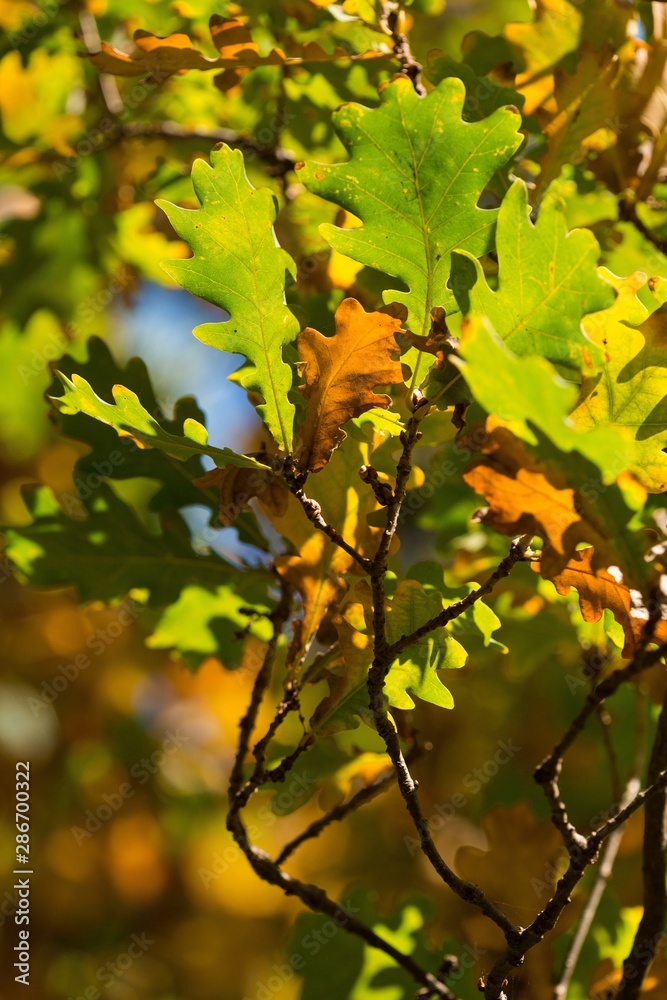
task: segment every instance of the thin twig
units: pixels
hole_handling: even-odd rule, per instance
[[[611,732],[611,718],[609,714],[602,705],[598,705],[597,710],[604,745],[609,763],[612,792],[615,801],[619,801],[622,797],[622,784],[617,754],[613,742]]]
[[[262,699],[270,681],[271,672],[279,638],[290,614],[292,602],[292,590],[281,577],[281,599],[270,617],[273,627],[273,633],[268,645],[261,665],[254,682],[250,703],[241,723],[237,750],[229,781],[229,793],[232,800],[237,799],[243,784],[243,769],[248,752],[250,739],[255,726]]]
[[[369,572],[372,564],[371,560],[362,555],[339,534],[323,517],[321,513],[321,508],[318,502],[306,496],[302,486],[289,470],[285,470],[285,480],[290,491],[300,503],[308,519],[315,527],[326,535],[335,544],[349,555],[363,568],[365,572]]]
[[[642,990],[642,985],[655,956],[659,940],[663,932],[667,913],[667,891],[666,887],[667,869],[665,854],[667,839],[665,816],[667,805],[667,792],[664,785],[660,792],[650,799],[645,809],[645,825],[643,845],[643,866],[644,908],[641,920],[630,952],[623,964],[623,975],[616,1000],[637,1000]],[[647,782],[652,783],[659,781],[660,773],[667,769],[667,698],[666,694],[660,717],[648,769]]]
[[[625,828],[621,826],[609,836],[601,855],[598,872],[567,954],[559,980],[554,990],[553,1000],[565,1000],[569,986],[583,948],[611,874]],[[622,794],[618,799],[618,808],[623,809],[636,795],[639,790],[645,754],[645,728],[641,711],[643,701],[638,692],[637,705],[637,743],[632,773]]]
[[[417,787],[402,751],[398,734],[388,713],[383,688],[388,671],[395,657],[397,648],[404,648],[401,640],[391,646],[386,639],[385,578],[389,550],[398,522],[412,466],[412,451],[421,434],[419,428],[420,418],[426,413],[425,406],[422,413],[417,409],[401,433],[402,453],[398,463],[394,498],[387,511],[387,520],[370,573],[373,595],[374,657],[367,683],[370,705],[376,730],[382,738],[396,773],[400,790],[419,836],[421,850],[445,883],[463,900],[475,906],[501,928],[508,941],[515,942],[521,932],[505,914],[500,911],[478,886],[459,878],[444,860],[435,846],[419,803]]]
[[[241,723],[237,751],[230,779],[229,792],[230,801],[226,824],[235,841],[260,879],[280,888],[286,895],[296,896],[314,912],[322,913],[333,919],[336,925],[358,936],[371,946],[383,951],[410,974],[416,982],[444,1000],[456,1000],[455,996],[440,979],[427,972],[410,956],[404,954],[333,900],[320,887],[302,882],[291,877],[262,850],[251,843],[241,816],[244,799],[242,786],[244,763],[248,753],[250,740],[264,695],[268,687],[279,638],[288,619],[291,605],[291,593],[284,585],[281,600],[271,617],[274,629],[267,651],[254,683],[249,706]]]
[[[281,865],[305,842],[316,837],[332,823],[341,821],[365,804],[378,796],[396,782],[396,774],[393,769],[377,779],[371,784],[361,789],[347,801],[333,808],[323,816],[309,825],[304,831],[285,845],[276,859],[276,864]],[[424,752],[422,747],[414,747],[406,756],[406,761],[413,762]]]
[[[562,738],[536,770],[534,779],[541,784],[552,779],[551,775],[558,772],[564,754],[584,728],[587,721],[601,703],[614,694],[619,687],[656,663],[667,653],[667,642],[656,649],[648,651],[644,649],[639,652],[626,668],[615,670],[591,691],[579,712]]]
[[[465,598],[453,603],[417,629],[409,635],[404,635],[389,647],[387,651],[393,659],[401,652],[435,629],[442,627],[459,617],[478,601],[491,592],[499,581],[508,576],[516,564],[524,558],[525,552],[530,540],[529,536],[525,535],[515,540],[512,544],[509,554],[505,557],[487,580],[478,588],[470,592]]]

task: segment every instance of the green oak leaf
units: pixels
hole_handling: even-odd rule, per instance
[[[132,437],[120,435],[116,427],[80,410],[56,407],[59,426],[64,435],[86,443],[92,449],[77,460],[73,476],[78,495],[83,496],[100,478],[122,480],[139,477],[151,479],[160,484],[159,489],[150,497],[149,510],[158,512],[190,506],[206,506],[217,516],[220,502],[219,491],[194,485],[193,480],[200,478],[206,470],[202,460],[203,452],[186,459],[176,459],[158,447],[140,447]],[[87,343],[87,361],[65,354],[58,362],[59,371],[71,379],[75,372],[96,388],[96,395],[108,400],[113,398],[113,388],[119,383],[138,395],[144,408],[170,437],[183,437],[184,423],[189,419],[203,425],[206,418],[193,397],[188,396],[175,401],[172,419],[165,416],[155,394],[146,366],[140,358],[132,357],[124,367],[117,363],[105,341],[93,336]],[[253,514],[242,512],[238,517],[235,526],[241,540],[265,550],[268,545]],[[60,378],[53,377],[47,396],[54,397],[63,388]]]
[[[466,90],[466,98],[462,111],[462,118],[468,122],[478,121],[502,107],[512,106],[522,109],[525,98],[513,88],[504,86],[489,76],[478,75],[469,63],[456,61],[448,55],[437,50],[429,54],[424,74],[430,82],[437,85],[444,79],[457,78],[464,83]]]
[[[189,417],[183,421],[183,435],[175,435],[166,430],[143,406],[136,393],[120,384],[112,387],[113,403],[109,403],[100,398],[85,379],[74,373],[71,378],[57,372],[65,391],[61,397],[52,397],[53,404],[62,413],[69,415],[81,413],[91,416],[114,428],[120,436],[129,436],[145,448],[159,448],[168,455],[185,462],[194,456],[208,455],[220,468],[230,464],[240,467],[267,470],[267,466],[253,458],[235,453],[229,448],[220,449],[208,444],[208,433],[205,427],[199,420]]]
[[[390,956],[365,944],[359,937],[343,932],[332,935],[327,925],[333,926],[330,919],[317,914],[304,914],[297,920],[289,954],[300,958],[300,964],[293,964],[303,978],[300,1000],[391,1000],[413,1000],[415,993],[414,982],[404,970],[398,967]],[[391,916],[381,917],[377,916],[377,901],[373,893],[359,885],[341,897],[342,908],[359,917],[381,937],[405,954],[412,955],[423,967],[435,972],[440,960],[429,947],[424,929],[425,922],[432,916],[433,905],[427,900],[417,897],[404,901]],[[316,947],[318,941],[325,942],[324,946]]]
[[[442,684],[436,672],[441,669],[451,669],[463,666],[467,658],[466,650],[443,628],[433,631],[401,653],[389,670],[385,683],[385,693],[391,706],[402,709],[415,708],[409,692],[430,703],[447,708],[452,708],[454,703],[450,691]],[[388,642],[392,643],[412,632],[440,612],[443,607],[442,594],[435,592],[428,593],[418,581],[407,579],[400,583],[392,600],[387,603],[386,622]]]
[[[216,555],[198,556],[192,548],[188,528],[176,514],[165,520],[161,534],[150,533],[138,519],[131,508],[120,499],[106,483],[102,482],[86,501],[87,517],[71,517],[64,513],[51,490],[46,487],[33,487],[24,491],[25,500],[33,520],[30,525],[5,529],[6,544],[5,553],[32,585],[41,586],[76,586],[83,601],[111,601],[123,598],[133,589],[148,589],[151,607],[165,605],[177,599],[184,586],[195,583],[213,589],[228,579],[233,568]]]
[[[266,595],[266,580],[262,589],[258,585],[257,576],[242,573],[232,584],[223,584],[212,590],[195,584],[184,587],[177,600],[163,612],[146,644],[151,649],[174,649],[194,670],[209,656],[217,656],[229,670],[236,668],[240,663],[245,635],[251,635],[267,642],[272,636],[272,626],[266,615],[267,605],[262,606],[261,601]]]
[[[542,357],[515,357],[483,321],[469,324],[462,339],[460,353],[463,360],[457,359],[474,397],[488,412],[501,418],[514,435],[534,446],[542,434],[564,453],[577,452],[599,469],[604,482],[609,483],[628,468],[626,435],[614,426],[602,426],[586,431],[575,427],[569,415],[576,402],[577,388],[560,378],[553,366]]]
[[[184,461],[176,460],[158,448],[141,448],[132,437],[118,435],[117,428],[81,410],[59,406],[55,402],[60,430],[65,436],[87,443],[91,450],[77,460],[74,475],[75,484],[89,487],[90,477],[114,479],[148,478],[160,483],[160,489],[150,498],[149,507],[153,511],[203,503],[216,511],[220,499],[213,490],[207,491],[193,485],[192,480],[202,476],[206,470],[198,454]],[[112,398],[112,388],[119,382],[137,394],[146,410],[168,434],[182,436],[184,422],[188,417],[202,424],[206,418],[191,396],[175,401],[173,419],[166,418],[159,404],[144,362],[135,356],[123,367],[116,362],[106,342],[94,336],[87,343],[88,359],[83,361],[67,354],[58,360],[59,371],[71,379],[75,372],[96,388],[97,395],[107,399]],[[62,388],[61,378],[53,377],[47,396],[53,399]]]
[[[593,364],[601,359],[601,352],[582,330],[582,319],[587,314],[611,305],[610,289],[600,280],[596,270],[600,252],[596,238],[587,230],[567,231],[562,199],[546,196],[535,224],[531,223],[526,184],[518,179],[508,191],[499,210],[496,240],[499,268],[497,291],[491,289],[475,256],[463,249],[454,253],[451,282],[460,310],[467,315],[486,316],[497,335],[517,356],[538,355],[578,375],[584,369],[591,371]]]
[[[202,158],[195,160],[192,170],[192,182],[201,206],[198,210],[187,210],[163,201],[158,201],[178,235],[189,244],[194,256],[186,260],[171,260],[162,264],[168,273],[186,289],[226,311],[230,317],[226,322],[206,323],[193,330],[200,341],[222,350],[244,355],[251,365],[242,378],[244,389],[263,398],[258,409],[279,447],[289,452],[292,446],[294,407],[287,397],[294,376],[282,355],[283,347],[296,339],[300,324],[286,304],[284,286],[294,278],[295,265],[291,257],[278,246],[273,227],[276,214],[276,201],[268,188],[255,189],[247,179],[242,152],[223,146],[212,151],[210,167]]]
[[[493,638],[492,633],[501,627],[501,621],[492,609],[482,600],[478,600],[465,612],[450,624],[449,628],[454,635],[476,634],[481,638],[485,647],[492,644],[506,651],[506,647]],[[408,579],[418,581],[426,593],[439,592],[443,598],[445,606],[459,601],[478,588],[479,584],[472,582],[460,588],[449,588],[445,586],[443,566],[435,561],[428,560],[414,564],[407,573]]]
[[[456,308],[454,295],[448,287],[452,250],[463,249],[478,257],[492,249],[497,211],[478,208],[481,193],[499,168],[508,161],[522,140],[517,131],[520,119],[515,110],[503,107],[479,122],[469,123],[461,119],[466,98],[465,86],[459,79],[444,79],[426,98],[418,98],[409,80],[400,77],[382,89],[380,106],[373,110],[358,104],[345,104],[334,114],[334,125],[351,158],[340,164],[307,164],[299,174],[309,190],[341,206],[362,221],[362,227],[348,230],[325,224],[320,229],[333,248],[359,262],[398,279],[408,288],[385,291],[384,302],[405,302],[409,311],[408,326],[416,336],[429,334],[432,307]],[[421,383],[433,359],[414,348],[404,358],[412,368],[412,385]]]
[[[664,303],[667,296],[667,281],[655,278],[649,284],[654,296],[654,310],[651,314],[636,295],[647,285],[646,275],[640,272],[625,278],[618,278],[602,267],[601,273],[608,284],[617,291],[617,298],[610,308],[587,317],[586,324],[591,334],[604,350],[604,360],[600,372],[585,379],[582,385],[580,401],[571,416],[577,427],[590,432],[608,425],[623,429],[628,437],[628,467],[650,492],[661,493],[667,489],[667,383],[667,307]]]

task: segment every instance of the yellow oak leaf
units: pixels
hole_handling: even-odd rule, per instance
[[[570,417],[582,429],[610,425],[620,428],[627,434],[627,467],[649,492],[660,493],[667,489],[667,456],[664,450],[667,445],[667,306],[662,305],[667,295],[667,282],[655,277],[647,283],[658,307],[651,314],[636,295],[647,282],[645,274],[638,271],[626,278],[618,278],[605,268],[600,268],[600,274],[618,293],[611,307],[586,317],[582,323],[589,337],[604,349],[604,362],[600,372],[584,378],[579,403]]]

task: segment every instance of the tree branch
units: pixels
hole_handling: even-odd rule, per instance
[[[667,784],[667,769],[658,775],[655,783],[640,792],[614,816],[585,839],[585,846],[571,854],[568,868],[557,884],[555,894],[527,928],[521,931],[517,941],[509,946],[496,962],[486,981],[484,993],[485,1000],[508,1000],[503,986],[512,970],[523,963],[526,953],[542,941],[545,935],[554,928],[564,909],[571,901],[571,893],[581,880],[588,866],[594,862],[604,841],[624,824],[630,816],[646,802],[656,797],[661,797]]]
[[[372,564],[370,575],[373,594],[374,656],[367,683],[370,705],[376,729],[383,740],[395,770],[400,790],[419,836],[421,849],[443,881],[463,900],[475,906],[501,928],[508,941],[516,942],[520,931],[504,913],[498,909],[479,887],[458,877],[441,856],[434,843],[422,812],[417,793],[417,784],[413,779],[402,751],[398,734],[388,713],[383,689],[387,673],[395,657],[397,648],[404,648],[401,640],[391,646],[386,640],[385,591],[384,585],[389,549],[396,530],[412,466],[412,451],[421,434],[419,427],[420,419],[427,413],[427,405],[418,405],[400,436],[403,449],[398,465],[393,501],[388,508],[386,525]]]
[[[309,521],[319,530],[325,534],[328,538],[349,555],[363,568],[365,572],[369,572],[372,564],[370,559],[366,558],[351,545],[322,517],[321,508],[318,502],[306,496],[302,485],[291,470],[287,468],[284,472],[284,477],[289,490],[300,503]]]
[[[276,864],[281,865],[288,859],[301,844],[316,837],[332,823],[341,821],[362,806],[377,797],[394,783],[396,779],[396,772],[392,769],[368,786],[361,789],[351,797],[349,801],[335,807],[319,819],[310,824],[304,831],[285,845],[276,859]],[[406,756],[406,760],[413,762],[423,753],[423,748],[415,747]]]
[[[570,859],[568,869],[559,881],[553,896],[529,926],[521,932],[518,942],[511,944],[496,962],[486,981],[484,995],[486,1000],[508,1000],[503,987],[512,970],[523,963],[525,954],[543,939],[546,933],[554,928],[562,912],[571,900],[571,893],[583,877],[587,867],[594,862],[604,842],[621,827],[630,816],[646,802],[656,797],[662,798],[667,781],[667,770],[663,769],[646,789],[638,792],[626,803],[621,805],[617,813],[587,837],[582,837],[569,822],[558,784],[564,753],[584,727],[587,720],[604,700],[616,691],[620,685],[660,660],[667,651],[667,643],[653,650],[647,650],[653,623],[649,620],[645,634],[633,661],[625,668],[612,673],[589,694],[584,705],[560,742],[535,771],[535,780],[544,787],[552,810],[552,819],[563,835]]]
[[[587,902],[570,945],[559,980],[554,990],[553,1000],[566,1000],[567,992],[584,944],[586,940],[613,869],[614,864],[625,828],[620,825],[608,838],[601,855],[599,869]],[[618,809],[623,809],[636,795],[640,788],[640,780],[645,754],[645,727],[641,713],[643,699],[637,698],[637,743],[632,773],[623,792],[618,799]],[[615,755],[611,755],[612,771],[616,760]]]
[[[654,959],[659,940],[662,934],[667,914],[667,901],[665,848],[667,843],[667,832],[665,824],[665,813],[667,805],[667,792],[664,784],[659,792],[650,798],[646,805],[643,850],[644,911],[630,952],[623,964],[623,974],[616,1000],[638,1000],[644,980]],[[647,781],[652,784],[659,783],[661,774],[667,769],[667,698],[666,694],[659,720],[658,727],[649,763]]]
[[[426,91],[421,79],[422,65],[415,60],[411,50],[409,39],[402,29],[402,19],[404,15],[398,3],[392,2],[385,2],[382,6],[382,12],[380,20],[381,25],[391,36],[394,43],[394,54],[399,61],[401,67],[400,72],[410,80],[417,95],[421,97],[425,96]]]
[[[624,830],[621,825],[608,839],[601,855],[598,872],[566,957],[560,979],[554,990],[553,1000],[565,1000],[581,951],[586,940],[611,874]],[[629,797],[633,797],[639,789],[639,778],[633,778],[628,784],[622,802],[627,802]]]
[[[361,938],[369,945],[385,953],[410,974],[417,983],[429,988],[431,994],[447,1000],[456,1000],[455,996],[444,983],[426,971],[409,956],[405,955],[334,901],[319,887],[293,878],[283,870],[263,851],[250,843],[243,823],[238,812],[229,810],[227,825],[236,842],[249,861],[253,869],[261,879],[280,888],[287,896],[297,896],[310,910],[329,916],[336,925]]]
[[[287,895],[296,896],[313,911],[327,915],[339,926],[363,939],[367,944],[384,952],[409,973],[418,984],[428,989],[432,995],[448,1000],[456,1000],[455,996],[439,978],[427,972],[409,956],[405,955],[334,901],[320,887],[302,882],[290,876],[262,850],[251,843],[241,816],[242,809],[257,786],[252,779],[244,785],[243,770],[253,730],[256,724],[260,706],[269,684],[279,638],[288,619],[291,607],[291,590],[282,583],[281,600],[270,617],[273,623],[273,634],[254,683],[249,706],[240,724],[239,741],[229,783],[229,806],[226,823],[228,830],[258,876],[268,883],[277,886]],[[263,769],[259,764],[253,773],[255,779]]]
[[[491,591],[500,580],[508,576],[515,565],[524,558],[526,549],[530,541],[530,537],[525,535],[513,541],[509,554],[502,561],[494,572],[483,585],[471,592],[464,598],[450,605],[408,636],[404,635],[387,649],[393,660],[398,654],[435,629],[442,627],[457,618]]]
[[[627,667],[614,671],[609,675],[589,693],[581,709],[560,741],[536,769],[535,780],[540,784],[546,784],[559,776],[564,754],[584,728],[588,719],[597,709],[600,704],[616,692],[621,685],[655,664],[667,653],[667,642],[656,649],[648,651],[642,647]]]

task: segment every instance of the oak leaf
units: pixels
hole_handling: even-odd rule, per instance
[[[276,215],[275,199],[268,188],[254,188],[247,178],[243,154],[224,145],[211,151],[211,166],[201,159],[194,160],[191,178],[201,207],[193,211],[162,201],[158,202],[176,231],[190,246],[194,255],[186,260],[169,260],[162,266],[184,288],[226,311],[229,317],[226,321],[203,323],[193,331],[202,342],[221,350],[242,355],[249,359],[238,379],[252,397],[278,446],[288,452],[292,446],[294,408],[288,397],[292,382],[292,371],[283,358],[283,349],[296,338],[300,324],[286,303],[285,288],[294,278],[295,264],[288,254],[278,246],[273,227]]]
[[[254,498],[258,499],[264,508],[272,510],[279,516],[286,512],[289,496],[287,489],[275,475],[268,470],[242,468],[230,465],[225,468],[214,468],[203,476],[194,480],[194,485],[205,489],[212,487],[220,491],[219,519],[222,525],[231,526],[240,511],[250,509],[249,501]]]
[[[499,268],[496,290],[492,290],[477,259],[469,253],[456,250],[452,265],[452,283],[460,309],[465,315],[484,316],[490,321],[497,336],[518,356],[537,355],[577,373],[592,364],[592,355],[601,353],[581,329],[583,316],[612,304],[610,290],[596,273],[600,249],[592,232],[580,228],[568,232],[564,202],[555,196],[545,198],[535,225],[531,222],[527,188],[523,180],[516,180],[506,195],[499,211],[496,240]]]
[[[653,277],[648,284],[653,298],[651,315],[638,296],[647,282],[645,273],[637,272],[626,278],[618,278],[606,269],[600,268],[601,275],[618,293],[611,307],[586,317],[583,326],[604,351],[604,359],[597,373],[587,376],[583,381],[579,403],[570,416],[577,427],[592,432],[599,427],[612,426],[626,435],[627,466],[649,492],[660,493],[667,489],[667,373],[667,306],[661,305],[667,296],[667,282]]]
[[[379,107],[374,109],[352,103],[344,104],[333,116],[334,127],[351,158],[345,163],[308,163],[299,174],[309,191],[333,202],[361,220],[362,226],[348,230],[325,224],[320,230],[332,247],[350,258],[391,276],[402,284],[383,293],[385,302],[401,302],[408,307],[408,327],[415,335],[428,336],[431,324],[431,311],[434,307],[455,308],[455,298],[448,284],[453,250],[460,247],[479,258],[493,247],[497,210],[478,207],[482,193],[497,171],[507,162],[522,140],[516,129],[521,121],[515,109],[499,108],[481,122],[467,123],[462,118],[467,93],[460,79],[444,79],[427,97],[419,98],[408,78],[402,77],[382,88]],[[412,369],[412,385],[420,385],[432,361],[413,348],[404,359]]]
[[[103,40],[99,52],[86,53],[87,57],[101,72],[126,77],[150,75],[161,82],[171,75],[195,69],[200,71],[221,70],[223,77],[230,72],[240,74],[259,66],[289,66],[309,63],[333,62],[343,59],[350,61],[388,57],[388,49],[371,49],[366,52],[351,54],[340,46],[329,53],[316,42],[307,42],[294,54],[287,54],[276,46],[263,57],[244,22],[236,18],[225,18],[213,14],[209,23],[213,43],[218,52],[218,57],[209,57],[195,47],[187,34],[175,33],[162,37],[143,30],[134,33],[135,52],[130,55]],[[231,76],[223,80],[222,89],[226,89],[235,82]]]
[[[641,545],[627,527],[634,513],[630,505],[636,500],[637,483],[629,477],[620,480],[624,490],[617,484],[603,485],[596,469],[576,453],[561,457],[543,440],[544,458],[538,457],[495,418],[488,418],[483,432],[473,427],[468,440],[482,442],[476,447],[483,457],[474,461],[464,472],[464,481],[486,499],[488,506],[477,516],[483,523],[511,537],[527,533],[543,538],[542,573],[548,580],[563,571],[580,544],[594,545],[594,568],[618,566],[641,586],[648,576]],[[626,539],[622,547],[618,545],[619,538]]]
[[[589,547],[577,551],[563,570],[551,578],[559,594],[567,596],[573,586],[577,590],[581,612],[585,622],[599,622],[605,609],[609,609],[618,623],[622,626],[625,637],[624,656],[630,658],[644,634],[649,615],[640,592],[630,587],[623,579],[623,575],[618,567],[593,568],[593,549]],[[667,620],[657,621],[652,636],[658,642],[667,642]],[[540,564],[532,564],[536,572],[540,571]]]
[[[342,424],[374,407],[388,408],[391,404],[391,397],[373,392],[377,386],[403,383],[402,365],[397,358],[399,348],[395,335],[400,331],[405,312],[401,307],[388,307],[377,312],[366,313],[356,299],[346,298],[336,310],[336,333],[330,338],[309,327],[300,332],[297,343],[300,360],[298,368],[305,381],[299,388],[308,403],[307,415],[300,429],[297,450],[299,464],[310,471],[319,471],[328,463],[333,452],[346,437]]]
[[[121,438],[131,438],[140,448],[161,450],[166,454],[183,462],[195,456],[209,456],[221,469],[230,463],[241,468],[258,471],[266,470],[267,466],[253,457],[237,454],[228,448],[218,448],[208,444],[208,431],[200,421],[190,416],[183,421],[182,434],[172,434],[144,406],[136,393],[122,385],[114,385],[112,389],[113,403],[109,403],[98,396],[87,381],[76,373],[70,378],[57,370],[56,375],[65,390],[62,396],[50,398],[53,404],[62,415],[85,414],[113,428]]]

